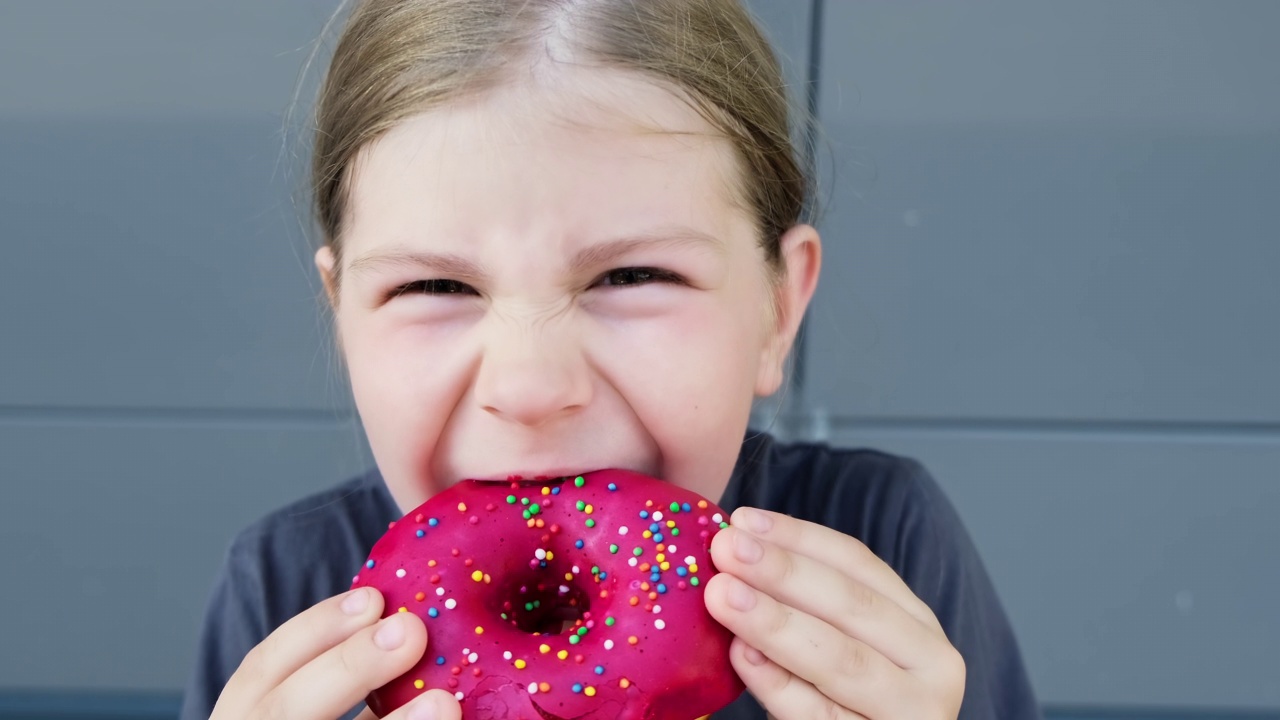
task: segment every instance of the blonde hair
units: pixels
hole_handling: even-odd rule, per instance
[[[312,200],[323,239],[340,259],[343,220],[347,210],[351,169],[360,150],[405,119],[469,94],[485,92],[510,78],[513,63],[528,58],[562,26],[572,27],[572,36],[565,39],[579,56],[606,67],[632,71],[677,90],[712,127],[732,143],[743,175],[738,189],[743,202],[756,218],[760,242],[771,267],[781,271],[779,237],[799,221],[810,185],[792,139],[788,101],[779,61],[759,28],[738,0],[360,0],[354,7],[336,47],[318,99],[312,165]]]

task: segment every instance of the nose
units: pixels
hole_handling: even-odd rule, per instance
[[[485,411],[500,418],[529,427],[536,427],[585,407],[591,401],[592,387],[588,366],[578,343],[566,333],[551,331],[547,328],[514,327],[508,326],[493,329],[487,342],[475,382],[475,397]]]

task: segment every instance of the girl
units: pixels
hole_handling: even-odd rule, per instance
[[[381,618],[383,599],[369,588],[340,594],[386,524],[459,479],[572,474],[607,467],[631,468],[693,490],[736,512],[711,549],[720,574],[705,587],[706,607],[736,636],[728,659],[751,692],[719,717],[912,719],[1037,717],[1037,710],[1011,631],[971,542],[937,486],[917,463],[885,454],[779,443],[746,430],[753,397],[771,395],[783,382],[784,362],[819,276],[819,233],[799,220],[808,185],[795,157],[778,62],[757,28],[735,0],[366,0],[355,7],[334,55],[318,105],[312,188],[324,243],[315,255],[377,471],[269,516],[236,538],[211,603],[183,717],[335,719],[350,712],[368,692],[411,668],[427,647],[426,629],[412,614]],[[396,719],[457,719],[461,711],[452,696],[436,689],[393,714]]]

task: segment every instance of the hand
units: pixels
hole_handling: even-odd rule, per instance
[[[335,720],[359,703],[368,693],[409,670],[421,657],[426,647],[427,635],[422,620],[410,613],[397,613],[380,621],[384,602],[381,594],[371,588],[360,588],[323,601],[286,622],[251,651],[227,683],[216,704],[210,720],[274,719],[307,720]],[[431,690],[386,717],[396,720],[461,720],[460,706],[450,694],[442,690]],[[356,720],[372,720],[375,716],[366,708]]]
[[[735,634],[729,659],[749,690],[771,715],[782,720],[810,720],[817,718],[868,720],[956,720],[964,693],[965,665],[928,606],[918,599],[896,573],[859,541],[826,527],[758,509],[740,508],[732,515],[731,526],[716,534],[710,551],[719,573],[707,583],[705,598],[710,613]]]

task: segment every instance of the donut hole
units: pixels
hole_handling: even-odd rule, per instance
[[[590,610],[589,598],[586,592],[577,586],[550,582],[543,576],[533,576],[510,584],[497,595],[502,600],[499,613],[503,620],[522,632],[533,635],[559,635],[574,632],[588,622]]]

